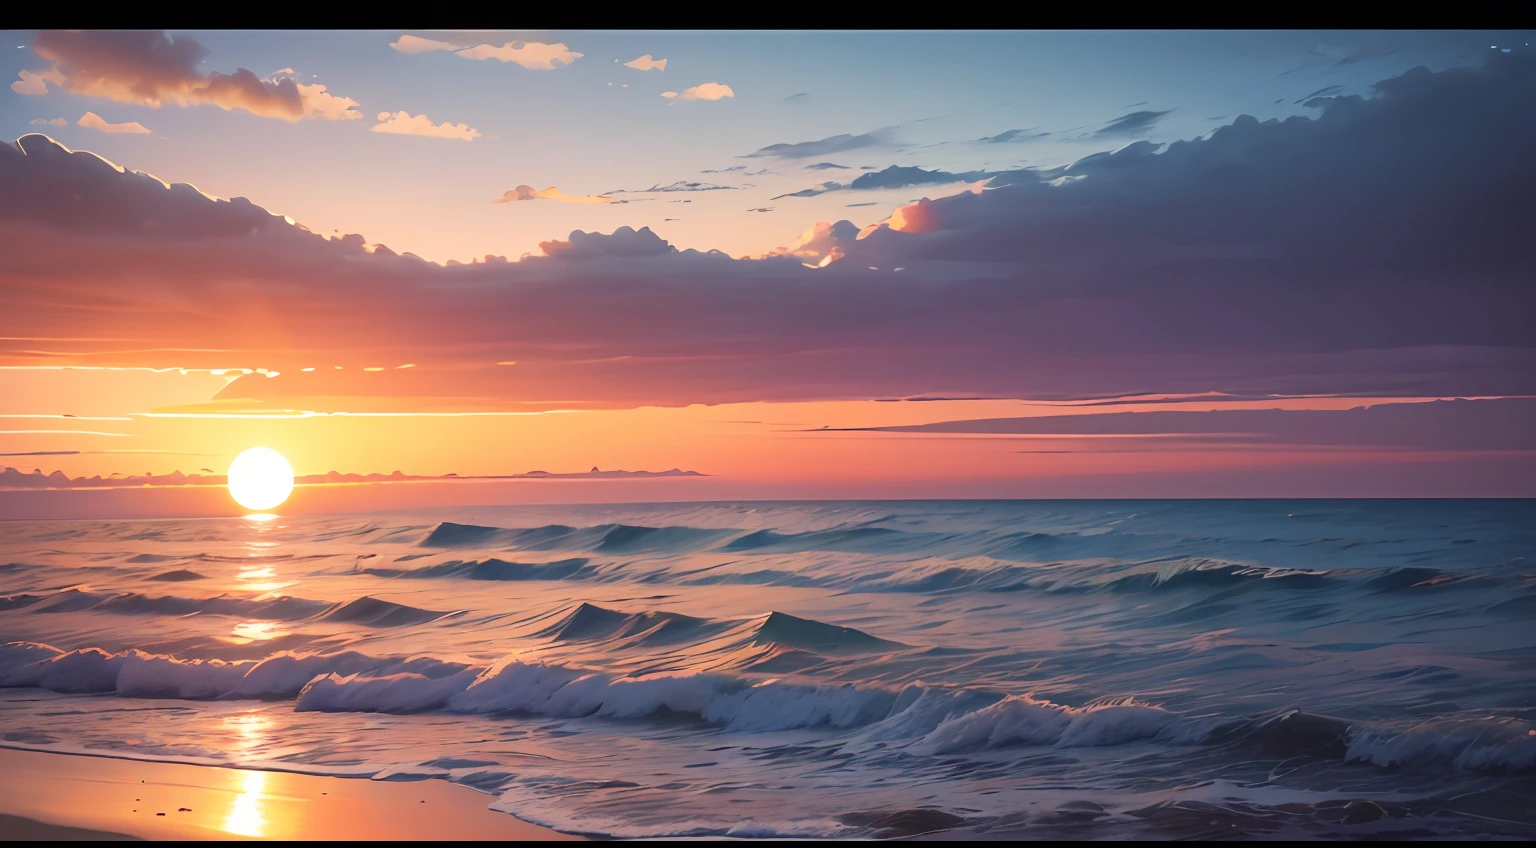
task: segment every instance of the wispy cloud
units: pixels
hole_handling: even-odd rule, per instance
[[[1156,123],[1173,110],[1155,111],[1144,110],[1125,114],[1111,121],[1093,133],[1094,137],[1137,136],[1142,135],[1156,125]]]
[[[569,203],[596,204],[611,203],[612,199],[605,196],[576,196],[563,193],[557,187],[551,186],[542,190],[536,190],[527,185],[520,185],[515,188],[506,192],[499,198],[491,202],[499,204],[520,201],[545,200],[550,200]]]
[[[549,43],[525,41],[507,42],[501,45],[483,44],[468,46],[404,34],[397,40],[389,45],[398,52],[413,54],[437,51],[446,51],[465,59],[480,60],[493,60],[515,64],[530,70],[552,70],[572,64],[585,54],[572,51],[563,43]]]
[[[740,158],[758,158],[799,159],[819,157],[852,150],[883,146],[891,143],[895,130],[894,126],[860,134],[840,134],[817,140],[797,143],[781,143],[769,145]]]
[[[678,181],[665,185],[657,184],[647,189],[629,190],[621,189],[608,192],[605,194],[693,192],[725,190],[737,190],[743,187],[691,181]]]
[[[66,126],[68,123],[67,119],[60,117],[52,119],[34,119],[29,122],[32,125],[49,125],[59,127]]]
[[[410,116],[405,110],[396,113],[382,112],[377,115],[378,123],[371,128],[372,132],[409,135],[455,140],[471,141],[481,137],[481,133],[465,124],[453,124],[447,123],[435,124],[425,115]]]

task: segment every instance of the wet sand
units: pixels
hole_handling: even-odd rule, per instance
[[[528,840],[577,839],[488,810],[490,796],[438,780],[391,782],[0,749],[0,840],[246,839],[389,840]]]

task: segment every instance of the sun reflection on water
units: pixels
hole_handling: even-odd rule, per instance
[[[237,624],[233,629],[234,637],[247,643],[257,641],[264,641],[288,635],[288,631],[279,630],[279,622],[263,621],[250,621]]]

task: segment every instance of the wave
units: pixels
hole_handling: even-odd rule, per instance
[[[349,602],[337,604],[318,616],[319,620],[351,623],[377,627],[398,627],[420,624],[460,614],[459,612],[442,612],[422,609],[365,596]]]
[[[523,563],[492,558],[480,561],[450,561],[414,569],[404,569],[377,567],[360,569],[359,573],[382,577],[413,579],[457,578],[492,581],[561,580],[579,580],[597,573],[596,569],[589,566],[588,558],[572,558],[546,563]]]
[[[151,581],[160,582],[186,582],[207,579],[205,575],[186,569],[179,569],[160,573],[146,579]]]
[[[853,628],[833,625],[811,619],[805,619],[773,611],[755,630],[752,642],[760,645],[781,646],[825,653],[892,650],[909,647],[903,644],[879,638]]]
[[[853,740],[880,746],[906,741],[910,755],[949,756],[970,751],[1041,747],[1068,748],[1150,743],[1231,749],[1249,758],[1313,758],[1397,768],[1441,769],[1500,774],[1536,773],[1536,722],[1509,717],[1481,716],[1436,719],[1409,726],[1362,723],[1294,710],[1237,719],[1182,716],[1134,699],[1102,700],[1076,708],[1033,697],[915,683],[899,689],[751,678],[719,672],[634,675],[509,658],[487,666],[430,657],[373,657],[352,651],[330,654],[280,653],[262,660],[189,660],[132,650],[116,654],[93,647],[69,651],[38,643],[14,642],[0,646],[0,687],[33,687],[68,693],[111,693],[134,697],[193,699],[286,698],[300,711],[411,713],[432,710],[464,714],[521,714],[563,718],[637,719],[677,716],[743,732],[825,729],[858,731]]]
[[[173,595],[159,596],[133,592],[107,594],[71,588],[45,595],[16,595],[0,600],[0,608],[23,608],[32,613],[68,613],[89,611],[127,615],[157,615],[178,617],[199,614],[290,621],[306,619],[321,613],[333,606],[327,602],[289,597],[258,600],[221,596],[210,598],[191,598]]]
[[[669,644],[706,637],[730,625],[682,614],[658,611],[628,613],[582,602],[577,608],[554,624],[533,635],[560,641],[581,641],[604,640],[617,643],[614,647]]]
[[[441,522],[419,544],[424,547],[482,549],[496,547],[524,550],[580,550],[604,553],[677,552],[700,549],[737,532],[680,526],[655,527],[621,524],[606,524],[580,528],[563,525],[549,525],[533,528],[511,529]]]
[[[31,613],[61,613],[94,612],[128,615],[180,616],[207,615],[282,621],[312,620],[350,623],[376,627],[397,627],[421,624],[461,614],[457,611],[449,612],[422,609],[366,596],[348,602],[338,603],[285,596],[261,600],[231,597],[194,598],[171,595],[159,596],[133,592],[109,594],[71,588],[48,594],[20,594],[0,597],[0,610],[24,609]],[[177,577],[177,581],[203,579],[199,576]]]

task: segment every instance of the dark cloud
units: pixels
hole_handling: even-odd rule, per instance
[[[1536,291],[1529,282],[1536,263],[1536,163],[1524,148],[1536,133],[1536,56],[1496,53],[1481,69],[1415,70],[1377,84],[1371,94],[1330,97],[1311,115],[1263,121],[1245,115],[1201,138],[1162,145],[1142,141],[1059,168],[1002,172],[986,188],[897,208],[884,226],[817,225],[796,249],[754,260],[677,249],[648,230],[576,234],[544,244],[544,256],[443,267],[350,237],[325,238],[241,200],[217,200],[31,136],[0,148],[0,335],[85,338],[154,337],[164,350],[136,352],[81,346],[92,364],[163,367],[266,367],[281,375],[240,377],[221,396],[285,408],[331,409],[452,397],[520,409],[827,398],[963,395],[1080,397],[1139,392],[1350,393],[1444,396],[1536,394]],[[298,373],[319,350],[334,360],[420,362],[404,371]],[[0,365],[77,363],[8,351]]]
[[[795,103],[803,103],[811,96],[807,93],[802,92],[787,96],[784,101]]]
[[[841,169],[849,169],[849,166],[844,166],[829,162],[822,162],[804,166],[802,170],[818,170]]]
[[[628,227],[621,227],[612,234],[592,233],[577,231],[572,232],[567,240],[541,242],[540,247],[548,257],[559,260],[577,260],[599,258],[635,258],[657,256],[677,250],[646,227],[637,231]]]
[[[1163,117],[1174,110],[1156,111],[1148,111],[1144,110],[1126,114],[1115,119],[1093,133],[1094,137],[1135,136],[1143,134],[1154,126]]]
[[[1536,451],[1536,398],[1504,398],[1379,404],[1342,410],[1318,409],[1237,409],[1202,411],[1149,411],[979,419],[913,425],[851,429],[908,433],[1042,436],[1180,436],[1216,438],[1254,444],[1370,446],[1441,451]]]
[[[994,176],[993,172],[978,171],[959,173],[952,173],[939,170],[927,170],[915,167],[893,165],[876,172],[861,174],[846,185],[833,182],[825,182],[818,186],[773,198],[775,200],[785,197],[812,197],[832,191],[853,190],[871,190],[900,188],[921,185],[935,185],[974,181]]]
[[[1344,90],[1342,85],[1330,85],[1319,89],[1303,97],[1295,102],[1295,104],[1302,104],[1315,98],[1326,97],[1330,97],[1340,93]]]
[[[783,143],[773,144],[746,155],[741,158],[757,158],[768,157],[780,159],[800,159],[818,157],[859,149],[889,145],[894,135],[894,128],[885,128],[858,135],[846,134],[837,135],[818,140],[796,143]]]

